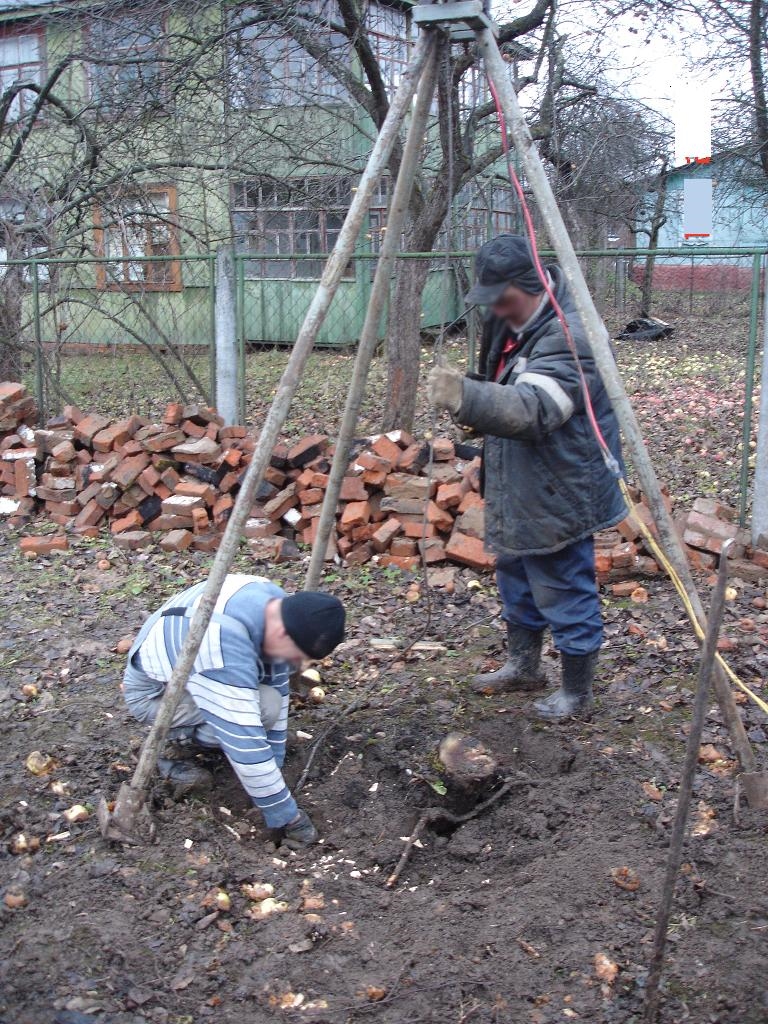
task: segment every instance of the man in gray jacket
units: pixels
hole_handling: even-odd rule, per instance
[[[541,688],[547,681],[541,666],[542,635],[548,625],[561,655],[562,681],[559,690],[533,705],[538,716],[552,721],[590,712],[593,701],[592,686],[604,629],[595,575],[593,533],[616,524],[627,514],[617,479],[622,470],[618,425],[589,348],[582,325],[558,267],[546,269],[549,284],[569,328],[587,384],[597,424],[612,454],[605,458],[589,419],[577,364],[553,305],[534,265],[526,238],[503,234],[481,247],[476,260],[477,283],[466,296],[467,303],[491,307],[485,322],[478,375],[465,376],[451,367],[435,366],[429,376],[429,395],[432,406],[449,411],[459,423],[484,434],[484,493],[486,504],[486,546],[497,555],[497,579],[508,636],[508,658],[500,670],[475,677],[473,689],[486,694]]]

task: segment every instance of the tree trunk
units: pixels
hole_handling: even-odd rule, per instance
[[[416,395],[419,378],[421,339],[421,318],[422,296],[429,270],[429,260],[400,259],[397,264],[390,306],[387,352],[388,369],[386,402],[382,425],[384,432],[396,429],[412,430],[416,411]]]
[[[22,303],[23,284],[22,279],[22,268],[18,266],[8,266],[2,284],[2,300],[0,304],[0,380],[9,381],[21,381],[23,369],[21,337]]]
[[[668,176],[667,163],[665,159],[658,177],[656,196],[651,220],[648,243],[648,248],[654,251],[657,247],[661,229],[666,222],[665,208],[667,196],[667,186]],[[641,286],[640,317],[651,317],[655,255],[649,255],[645,261]]]

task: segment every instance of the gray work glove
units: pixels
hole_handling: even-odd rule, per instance
[[[431,406],[437,409],[445,409],[454,415],[458,413],[462,403],[463,383],[463,374],[453,368],[444,366],[435,366],[430,371],[428,378],[428,399]]]
[[[294,848],[312,845],[318,840],[319,834],[307,813],[300,809],[295,820],[285,826],[283,841],[287,846]]]

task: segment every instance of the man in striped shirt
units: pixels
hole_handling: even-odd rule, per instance
[[[261,811],[268,828],[283,830],[286,840],[306,845],[317,840],[317,832],[307,814],[299,809],[282,776],[287,733],[290,673],[305,660],[327,657],[344,637],[345,614],[341,602],[331,595],[315,592],[289,594],[263,577],[232,573],[226,579],[169,731],[169,738],[223,750],[249,796]],[[153,722],[190,626],[190,620],[206,585],[201,582],[170,599],[145,622],[129,653],[123,684],[127,707],[140,722]],[[162,758],[158,766],[161,774],[173,781],[187,765]]]

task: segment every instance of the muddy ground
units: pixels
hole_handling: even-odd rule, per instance
[[[306,852],[275,851],[226,765],[212,761],[216,782],[210,798],[174,802],[161,784],[153,795],[158,842],[138,850],[109,847],[100,838],[94,816],[69,826],[60,815],[75,802],[92,809],[102,793],[112,798],[134,764],[142,734],[120,706],[116,646],[174,586],[198,577],[200,567],[164,556],[130,561],[102,544],[84,545],[66,559],[22,563],[8,534],[0,549],[5,594],[3,639],[2,882],[4,891],[24,895],[26,906],[2,909],[0,1019],[7,1024],[52,1024],[285,1020],[390,1022],[627,1021],[638,1019],[683,745],[696,651],[663,583],[650,584],[648,605],[610,600],[599,712],[590,723],[542,727],[527,712],[529,696],[473,697],[465,684],[471,672],[497,663],[501,635],[493,589],[468,590],[466,572],[452,598],[436,590],[428,623],[424,601],[405,603],[406,583],[372,569],[330,583],[353,611],[352,639],[321,668],[329,695],[324,705],[295,707],[287,775],[296,780],[314,743],[356,694],[370,688],[362,707],[335,725],[320,749],[301,799],[322,830],[323,843]],[[713,707],[705,738],[723,758],[698,774],[695,821],[704,834],[689,839],[673,917],[662,1021],[757,1022],[768,1018],[765,816],[743,806],[735,823],[728,745]],[[480,738],[519,785],[489,810],[455,830],[442,824],[427,832],[392,892],[384,884],[424,806],[465,811],[493,790],[467,796],[443,787],[435,750],[441,738],[456,729]],[[425,629],[425,638],[445,644],[445,652],[414,656],[372,650],[369,637],[413,638]],[[261,921],[252,919],[243,883],[271,883],[287,910]],[[764,673],[766,628],[738,644],[734,661],[750,680]],[[762,592],[746,586],[729,608],[729,633],[742,614]],[[34,776],[24,766],[33,749],[56,760],[50,775]],[[21,832],[42,842],[38,852],[13,856],[5,845]],[[601,952],[620,968],[612,985],[595,977],[595,956]],[[640,888],[627,892],[611,879],[617,867],[636,873]],[[759,712],[743,706],[753,739],[765,743]],[[231,909],[216,916],[215,890],[231,896]],[[308,1008],[280,1009],[293,996]],[[24,697],[20,687],[32,683],[39,696]],[[107,571],[95,567],[106,554],[113,562]]]
[[[152,792],[157,841],[141,848],[110,847],[100,837],[93,809],[102,794],[112,799],[135,765],[143,733],[121,706],[118,684],[123,660],[114,650],[166,596],[204,576],[206,556],[121,553],[104,538],[49,559],[22,560],[14,531],[0,527],[0,713],[3,741],[0,757],[0,888],[14,906],[0,905],[0,1023],[5,1024],[259,1024],[263,1021],[395,1024],[544,1024],[569,1020],[639,1022],[696,668],[696,644],[667,582],[646,580],[647,604],[604,594],[607,631],[596,714],[591,722],[541,725],[529,714],[530,695],[478,698],[467,687],[471,673],[499,664],[502,634],[493,580],[462,570],[453,596],[436,589],[407,602],[408,581],[395,571],[370,568],[329,573],[326,583],[350,608],[350,638],[321,668],[328,697],[322,705],[295,704],[286,774],[294,783],[321,738],[301,800],[322,831],[322,844],[301,853],[274,847],[225,763],[209,758],[216,780],[210,797],[175,800],[161,783]],[[768,1020],[766,813],[734,806],[734,762],[715,706],[706,722],[707,763],[700,766],[685,860],[675,899],[660,1021],[750,1024]],[[457,729],[482,741],[516,785],[490,808],[457,828],[443,821],[426,831],[393,890],[385,885],[420,814],[430,805],[464,813],[495,792],[499,781],[469,795],[445,784],[437,758],[439,740]],[[765,589],[736,581],[724,625],[733,665],[765,699],[768,629]],[[237,570],[267,572],[290,589],[301,584],[303,565],[264,567],[242,555]],[[767,719],[745,702],[740,706],[758,757],[765,762]],[[259,920],[248,885],[269,883],[285,909]],[[434,641],[443,649],[418,654],[376,649],[371,638]],[[53,760],[49,773],[35,776],[24,765],[33,750]],[[85,805],[87,819],[69,824],[61,814],[75,804]],[[20,832],[38,851],[17,853]],[[554,683],[558,661],[550,650],[546,656]],[[733,399],[726,381],[721,401]]]

